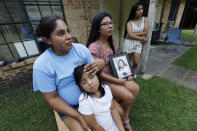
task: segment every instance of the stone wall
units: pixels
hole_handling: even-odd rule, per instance
[[[16,63],[13,63],[9,65],[2,67],[0,67],[0,93],[4,92],[11,89],[17,88],[23,86],[28,85],[32,83],[32,67],[34,62],[36,58],[29,58],[31,59],[27,59],[24,61]]]

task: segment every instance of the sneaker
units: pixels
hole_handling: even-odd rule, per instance
[[[136,78],[137,76],[134,72],[132,75],[133,78]]]

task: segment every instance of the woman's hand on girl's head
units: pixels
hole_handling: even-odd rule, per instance
[[[95,75],[98,71],[100,71],[104,68],[105,64],[104,60],[102,59],[95,59],[94,61],[88,64],[84,67],[84,71],[88,73],[89,74]]]

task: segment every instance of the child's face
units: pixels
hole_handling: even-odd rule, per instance
[[[97,75],[88,75],[87,73],[83,73],[82,78],[80,82],[80,86],[87,92],[90,93],[94,93],[94,92],[98,91],[99,83],[99,81]]]

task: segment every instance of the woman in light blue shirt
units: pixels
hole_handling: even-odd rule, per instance
[[[87,64],[85,71],[88,73],[96,74],[96,73],[104,68],[105,64],[102,59],[98,59],[94,60],[94,59],[89,51],[84,45],[80,44],[72,43],[72,37],[70,33],[69,34],[69,29],[67,23],[57,16],[53,15],[42,18],[37,28],[37,36],[42,38],[44,42],[50,46],[50,47],[41,54],[36,60],[33,67],[33,79],[34,91],[41,91],[49,105],[57,111],[60,117],[64,122],[70,130],[84,131],[88,131],[90,130],[80,113],[76,110],[78,107],[78,100],[81,93],[80,89],[78,87],[75,82],[73,72],[74,72],[74,68],[78,66],[83,64]]]

